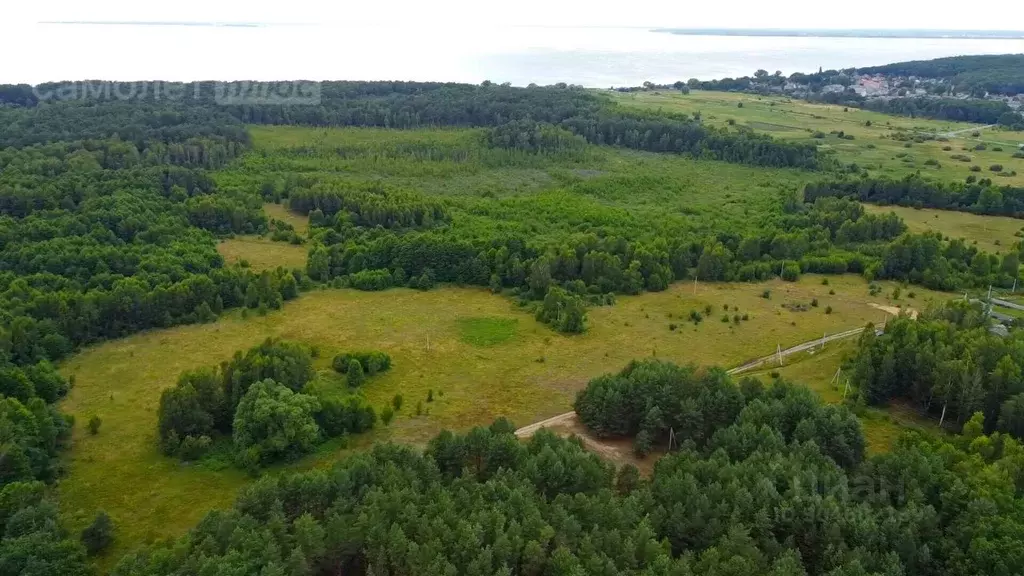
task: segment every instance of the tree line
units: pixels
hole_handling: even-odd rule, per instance
[[[915,173],[899,179],[883,178],[831,179],[807,184],[804,189],[804,200],[813,201],[823,196],[853,197],[865,202],[885,205],[892,204],[922,208],[934,208],[1024,218],[1024,188],[994,185],[989,178],[976,179],[970,176],[966,182],[940,182],[927,179]]]
[[[857,420],[844,408],[826,407],[808,390],[781,383],[766,387],[750,379],[738,388],[717,368],[706,375],[653,361],[632,365],[619,376],[667,401],[665,418],[681,407],[692,416],[681,422],[681,444],[661,460],[647,480],[632,466],[617,468],[586,452],[578,439],[563,439],[543,430],[524,443],[515,438],[513,424],[503,420],[459,434],[443,431],[422,451],[386,443],[341,462],[332,470],[268,476],[242,490],[232,510],[212,512],[178,542],[156,544],[124,556],[113,575],[198,573],[377,574],[577,574],[847,576],[875,574],[941,576],[966,573],[1012,575],[1024,568],[1020,498],[1024,487],[1024,451],[1016,440],[1001,434],[984,435],[979,414],[958,438],[927,438],[911,434],[896,443],[891,452],[867,458],[855,448],[864,444]],[[617,412],[634,417],[629,400],[593,404],[593,416],[614,426]],[[698,380],[718,379],[717,393],[700,393]]]

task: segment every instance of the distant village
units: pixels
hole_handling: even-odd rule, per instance
[[[822,86],[817,94],[841,93],[851,90],[858,95],[867,99],[886,99],[900,97],[925,97],[967,100],[981,98],[987,100],[1005,102],[1012,110],[1019,111],[1024,107],[1024,93],[1011,96],[996,94],[972,94],[964,92],[955,92],[948,83],[940,79],[878,75],[864,75],[852,76],[850,86],[838,83]],[[810,84],[801,84],[789,80],[781,86],[767,86],[769,91],[782,93],[800,98],[806,98],[812,96],[812,88]]]

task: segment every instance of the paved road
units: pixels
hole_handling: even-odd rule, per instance
[[[782,351],[783,357],[796,353],[814,349],[826,343],[859,335],[866,329],[861,327],[802,343]],[[573,410],[529,425],[516,430],[515,435],[521,438],[531,437],[538,429],[570,422],[577,416]],[[756,359],[728,370],[728,374],[737,374],[751,370],[778,360],[778,351],[776,353]],[[884,328],[884,324],[875,330],[880,335]]]

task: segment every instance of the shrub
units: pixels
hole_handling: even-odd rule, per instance
[[[349,361],[349,365],[346,372],[348,385],[351,387],[358,387],[365,381],[365,374],[362,366],[360,362],[354,358]]]
[[[426,401],[429,403],[434,401],[434,393],[433,389],[429,389],[427,394]]]
[[[825,314],[831,314],[833,310],[833,308],[829,305],[825,307]]]
[[[704,310],[705,316],[710,316],[713,310],[712,306],[709,304],[705,306]]]
[[[723,314],[723,316],[721,318],[721,322],[724,323],[728,323],[730,322],[730,318],[728,314]]]
[[[973,165],[968,169],[972,172],[980,172],[981,170],[981,168],[980,167],[976,165]]]
[[[703,315],[699,312],[695,310],[691,310],[689,316],[690,320],[695,324],[699,324],[703,319]]]
[[[943,151],[951,151],[952,149],[952,147],[948,145],[944,146],[942,148]]]
[[[394,416],[394,410],[389,403],[381,412],[381,420],[385,426],[389,426]]]
[[[746,313],[742,315],[741,320],[746,321],[750,320],[749,319],[749,314],[746,314]]]
[[[766,289],[762,292],[761,297],[764,299],[770,299],[771,297],[771,293],[770,289]]]
[[[678,328],[677,324],[673,323],[670,323],[669,325],[669,329],[670,331],[674,331]]]
[[[811,306],[813,307],[817,307],[819,304],[818,300],[817,298],[813,298],[811,302]]]
[[[92,523],[81,532],[81,541],[89,555],[94,555],[104,550],[112,543],[114,528],[111,520],[108,514],[103,511],[97,513]]]
[[[89,419],[87,425],[90,434],[94,435],[98,434],[98,432],[101,426],[102,422],[101,418],[97,415],[93,414]]]
[[[392,405],[396,412],[400,411],[402,407],[404,400],[403,396],[400,394],[396,394],[392,400]]]
[[[347,372],[353,360],[357,361],[363,369],[364,373],[370,376],[376,375],[377,373],[389,370],[391,366],[391,358],[387,353],[379,351],[358,351],[356,352],[348,352],[340,354],[333,359],[332,364],[333,369],[338,372],[343,374]]]
[[[347,434],[356,434],[370,430],[376,422],[377,415],[374,409],[360,395],[351,395],[343,400],[335,398],[326,398],[321,401],[322,405],[320,410],[315,416],[316,421],[325,437],[335,437]]]
[[[996,172],[1000,172],[1003,170],[1003,166],[1000,164],[994,164],[989,167],[989,171]]]

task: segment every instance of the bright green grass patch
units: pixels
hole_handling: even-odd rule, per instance
[[[952,239],[961,238],[969,245],[977,245],[980,250],[995,254],[1003,253],[1013,250],[1014,244],[1020,240],[1015,234],[1024,229],[1024,220],[1000,216],[989,216],[955,211],[932,209],[919,209],[910,207],[865,205],[866,211],[874,213],[883,213],[894,212],[905,221],[912,232],[939,232]]]
[[[515,336],[518,328],[518,319],[514,318],[482,317],[474,318],[461,318],[457,321],[461,341],[476,346],[486,347],[506,342]]]
[[[1024,139],[1019,133],[1004,132],[974,124],[895,116],[843,106],[811,103],[780,96],[766,96],[738,93],[695,91],[685,95],[675,91],[609,93],[619,104],[655,111],[700,113],[702,121],[710,125],[734,129],[738,126],[745,126],[781,139],[812,142],[820,145],[822,151],[833,151],[844,164],[854,163],[876,175],[901,177],[918,171],[941,180],[961,180],[972,174],[968,169],[973,165],[979,166],[998,184],[1024,184],[1024,160],[1011,157],[1018,147],[1012,141]],[[940,141],[910,142],[909,148],[894,135],[943,134],[964,131]],[[988,166],[1001,163],[1007,172],[1017,171],[1017,176],[999,176],[988,171]],[[971,163],[959,162],[950,158],[951,154],[965,154],[971,157]],[[842,139],[832,131],[854,136],[852,140]],[[987,144],[987,150],[975,151],[974,147],[982,143]],[[825,138],[813,138],[816,132],[822,133]],[[975,129],[979,130],[979,137],[971,136]],[[930,160],[939,164],[926,164]],[[998,146],[1002,151],[992,150]]]

